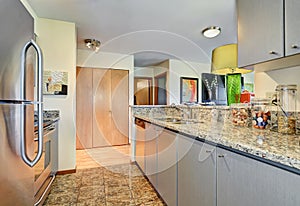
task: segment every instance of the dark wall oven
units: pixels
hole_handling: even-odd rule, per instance
[[[34,180],[35,178],[34,187],[35,201],[35,205],[42,205],[48,194],[51,185],[54,180],[57,169],[57,122],[44,123],[44,130],[43,147],[43,151],[42,156],[38,163],[34,167]],[[34,140],[35,148],[35,153],[37,152],[38,144],[37,133]]]

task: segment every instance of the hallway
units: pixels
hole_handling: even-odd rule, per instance
[[[94,206],[129,205],[133,206],[138,205],[165,205],[161,199],[158,196],[150,184],[145,178],[139,169],[134,163],[130,163],[130,159],[128,155],[130,152],[130,146],[121,146],[117,147],[100,148],[87,150],[77,150],[77,169],[76,173],[57,176],[48,197],[43,205],[49,206],[60,205],[75,205],[79,206],[83,205]]]

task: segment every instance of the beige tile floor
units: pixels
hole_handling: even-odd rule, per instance
[[[78,150],[76,153],[77,161],[77,169],[76,173],[64,175],[59,175],[55,180],[48,197],[43,205],[50,206],[58,205],[60,206],[75,205],[79,206],[83,205],[92,206],[123,206],[121,205],[140,206],[165,205],[149,183],[135,164],[130,162],[130,146],[122,146],[118,147],[101,148],[86,150]]]
[[[122,164],[130,163],[130,151],[131,153],[130,145],[126,145],[122,146],[110,147],[97,148],[82,150],[77,150],[76,153],[76,161],[77,169],[94,168],[92,167],[106,166]]]

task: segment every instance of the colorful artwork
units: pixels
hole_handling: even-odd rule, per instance
[[[180,99],[181,103],[194,103],[198,102],[198,78],[194,78],[182,77],[179,79],[181,80]]]
[[[56,95],[67,95],[68,79],[68,73],[67,72],[57,71],[44,71],[43,80],[44,87],[43,88],[43,94]]]

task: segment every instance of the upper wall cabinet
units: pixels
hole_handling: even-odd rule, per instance
[[[295,54],[300,53],[300,20],[299,22],[300,15],[299,10],[300,12],[300,1],[298,0],[285,0],[285,41],[286,55],[291,55]]]
[[[299,38],[300,27],[299,16],[300,4],[299,0],[237,0],[238,18],[238,40],[239,62],[239,67],[247,66],[291,55],[300,53],[300,36]]]
[[[252,65],[256,63],[262,62],[278,58],[284,56],[284,45],[283,41],[284,37],[283,24],[283,0],[237,0],[238,18],[238,52],[239,60],[238,62],[239,66],[245,66]]]

